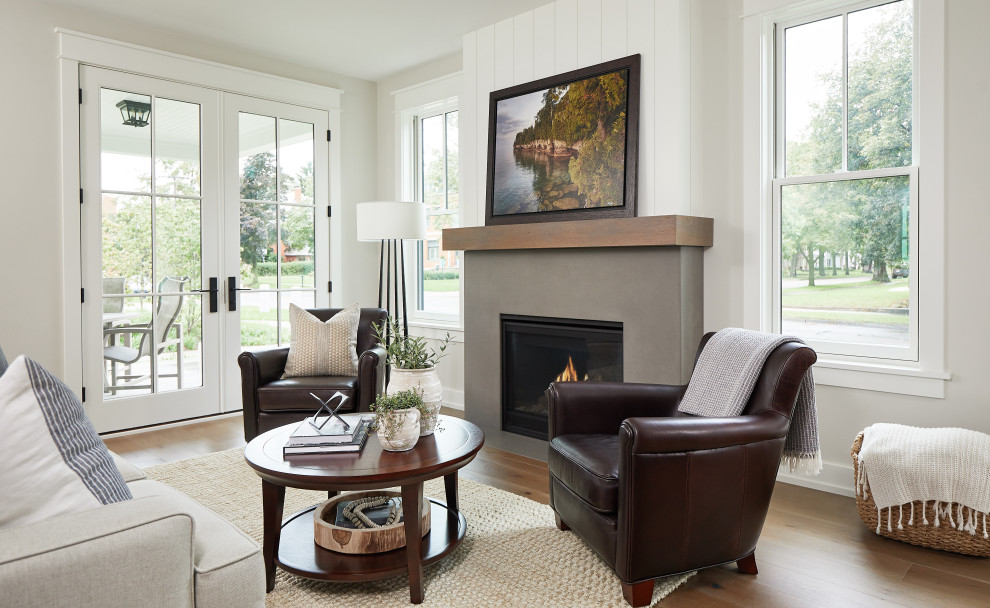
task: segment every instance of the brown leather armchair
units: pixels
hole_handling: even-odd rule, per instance
[[[548,387],[550,500],[560,530],[573,530],[617,573],[626,600],[633,606],[645,606],[651,601],[655,579],[733,562],[746,574],[757,574],[754,552],[766,517],[800,381],[817,357],[813,350],[796,342],[778,346],[768,357],[743,414],[734,418],[703,418],[677,412],[687,386],[622,383],[555,382]],[[698,354],[713,334],[705,334]]]
[[[248,442],[258,435],[274,428],[297,421],[315,412],[319,406],[309,394],[313,393],[326,400],[338,391],[350,397],[350,401],[341,408],[340,412],[368,411],[370,405],[384,389],[386,352],[375,339],[372,323],[383,324],[387,318],[387,311],[379,308],[362,308],[357,335],[357,350],[359,354],[358,376],[321,376],[282,378],[289,349],[285,347],[243,352],[238,357],[238,364],[241,370],[243,411],[245,438]],[[325,321],[343,309],[309,309],[310,313]]]

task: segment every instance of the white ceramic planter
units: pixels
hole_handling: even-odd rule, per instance
[[[400,391],[417,389],[421,392],[424,403],[429,411],[429,415],[421,417],[420,424],[420,436],[426,436],[432,434],[435,430],[443,396],[443,389],[435,367],[420,369],[403,369],[392,367],[390,379],[386,392],[390,395]]]
[[[412,449],[416,444],[419,438],[420,424],[420,412],[417,408],[391,411],[381,417],[386,418],[393,418],[398,420],[398,425],[391,438],[385,437],[385,426],[393,427],[384,420],[380,422],[377,434],[383,449],[387,451],[406,451]]]

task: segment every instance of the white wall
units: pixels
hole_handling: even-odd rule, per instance
[[[169,33],[116,20],[113,16],[36,2],[3,2],[0,23],[0,70],[5,82],[0,98],[0,116],[4,116],[4,145],[0,147],[0,177],[7,188],[0,204],[5,219],[0,225],[0,344],[9,355],[25,353],[60,374],[62,370],[61,300],[64,296],[60,284],[62,250],[60,180],[59,79],[55,27],[63,27],[109,38],[342,89],[341,137],[342,203],[335,211],[334,221],[343,222],[344,276],[333,277],[335,290],[342,293],[345,302],[356,301],[373,305],[377,280],[377,257],[373,246],[354,241],[354,203],[376,195],[376,89],[374,83],[281,62]]]
[[[560,0],[464,35],[463,58],[463,94],[461,100],[461,183],[466,225],[484,225],[489,95],[492,91],[637,53],[641,54],[640,122],[637,215],[692,214],[690,167],[691,155],[691,1],[687,0]],[[469,155],[472,149],[476,152],[472,162]]]

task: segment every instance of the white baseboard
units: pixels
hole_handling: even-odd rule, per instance
[[[464,401],[464,390],[444,387],[444,392],[443,405],[452,409],[463,411],[465,410]]]
[[[811,476],[800,474],[779,472],[776,479],[781,482],[831,493],[852,497],[856,496],[853,481],[853,466],[824,462],[822,474],[815,476]]]
[[[242,410],[215,414],[168,423],[135,428],[121,431],[117,431],[100,434],[100,438],[108,438],[119,437],[142,433],[150,431],[166,429],[184,426],[204,422],[210,420],[215,420],[241,416]]]

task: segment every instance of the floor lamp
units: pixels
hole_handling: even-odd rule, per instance
[[[403,240],[421,240],[426,238],[426,207],[423,203],[390,201],[374,201],[357,203],[357,241],[377,241],[381,244],[378,306],[383,309],[383,294],[384,296],[384,307],[389,313],[390,318],[397,318],[401,308],[403,335],[408,337],[408,323]],[[388,342],[388,328],[386,328],[386,342]],[[394,309],[392,297],[394,292]]]

